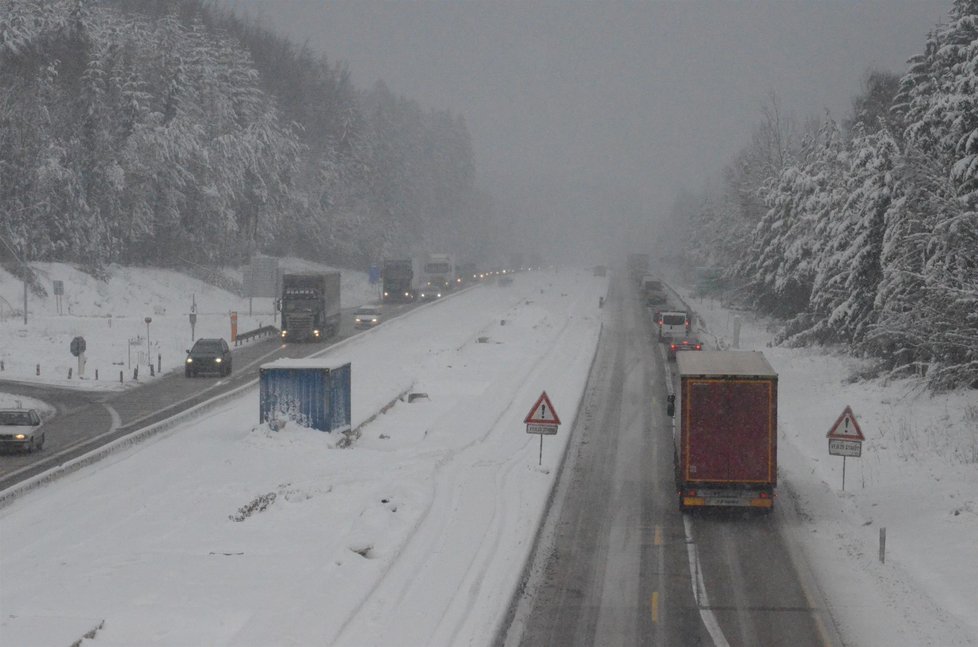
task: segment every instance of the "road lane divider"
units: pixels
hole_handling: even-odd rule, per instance
[[[703,578],[695,542],[692,533],[692,524],[688,516],[684,515],[683,519],[693,595],[703,622],[714,643],[715,647],[730,647],[710,606]]]

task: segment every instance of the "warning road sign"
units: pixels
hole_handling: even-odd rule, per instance
[[[840,416],[827,434],[827,438],[832,439],[861,442],[865,440],[864,436],[856,420],[851,407],[847,405]]]
[[[540,396],[527,415],[524,421],[527,424],[560,425],[560,420],[545,390]]]

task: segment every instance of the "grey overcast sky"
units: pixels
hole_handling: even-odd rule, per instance
[[[626,2],[525,1],[229,0],[228,4],[278,32],[348,64],[356,84],[364,89],[381,79],[394,91],[431,108],[448,109],[464,116],[473,138],[480,185],[502,206],[523,218],[520,236],[553,238],[562,249],[585,249],[594,236],[620,240],[654,234],[654,225],[635,227],[635,222],[653,222],[669,209],[679,189],[700,190],[749,139],[752,127],[761,120],[761,108],[772,93],[798,122],[827,112],[843,120],[868,68],[904,73],[908,57],[921,52],[929,29],[946,18],[952,0],[710,0]]]

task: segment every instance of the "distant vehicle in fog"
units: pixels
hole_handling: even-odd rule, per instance
[[[431,301],[443,297],[449,291],[448,282],[440,278],[436,278],[429,281],[419,292],[419,298],[424,301]]]
[[[414,300],[415,296],[414,288],[415,264],[411,258],[405,259],[395,259],[385,260],[382,269],[382,301],[387,302],[408,302]]]
[[[285,274],[282,279],[281,312],[281,338],[286,341],[321,341],[338,333],[340,320],[340,272],[324,272],[305,274]]]
[[[382,312],[380,308],[369,306],[365,306],[356,310],[354,314],[354,327],[357,329],[368,329],[376,326],[380,324],[382,320]]]
[[[685,338],[680,340],[675,340],[670,343],[667,348],[667,359],[675,362],[677,353],[683,351],[698,351],[703,349],[702,344],[697,338]]]

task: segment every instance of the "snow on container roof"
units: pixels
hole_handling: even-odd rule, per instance
[[[727,376],[731,375],[742,376],[777,377],[777,374],[760,351],[699,351],[677,353],[677,365],[680,376]]]
[[[341,367],[350,362],[339,362],[335,359],[315,358],[280,358],[268,363],[262,364],[259,369],[328,369],[333,370]]]

